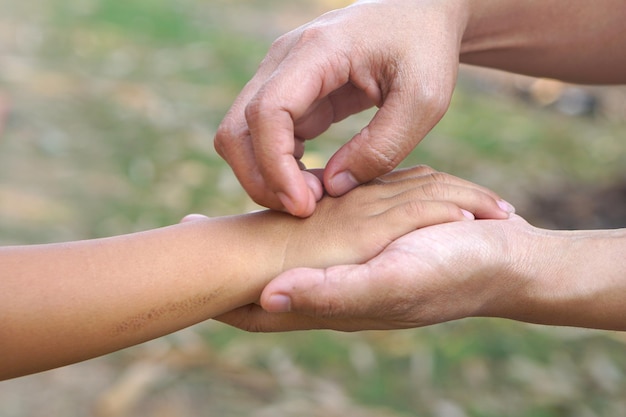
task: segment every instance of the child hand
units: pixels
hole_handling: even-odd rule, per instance
[[[418,166],[413,168],[394,171],[362,186],[358,187],[341,197],[335,198],[326,195],[319,203],[311,217],[304,219],[294,219],[284,223],[293,228],[290,232],[285,252],[283,265],[284,269],[302,266],[326,267],[339,264],[364,262],[375,256],[394,240],[413,230],[440,223],[478,218],[505,219],[514,211],[511,205],[502,200],[492,191],[448,174],[438,172],[427,166]]]

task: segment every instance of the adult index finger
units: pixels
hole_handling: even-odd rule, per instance
[[[295,142],[300,139],[295,137],[295,124],[319,99],[340,88],[348,81],[349,65],[327,65],[331,63],[317,45],[302,45],[295,47],[264,84],[246,106],[245,113],[258,170],[269,190],[276,195],[286,209],[292,214],[303,217],[311,215],[315,207],[316,191],[309,188],[294,156]]]

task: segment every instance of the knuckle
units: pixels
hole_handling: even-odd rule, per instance
[[[444,199],[448,196],[447,189],[443,183],[435,181],[434,182],[430,182],[426,184],[422,187],[424,194],[430,198],[435,200]]]
[[[418,175],[426,175],[431,174],[437,172],[436,170],[431,167],[427,165],[418,165],[411,168],[410,169],[412,172]]]
[[[249,305],[244,308],[234,317],[227,321],[228,324],[232,326],[240,329],[247,332],[254,333],[262,332],[263,330],[261,323],[254,319],[255,317],[255,310],[253,306]]]
[[[317,317],[326,319],[331,318],[336,318],[340,316],[344,309],[344,303],[343,299],[335,294],[331,291],[322,291],[320,295],[315,299],[312,307],[313,315]],[[333,288],[337,283],[328,269],[325,269],[321,288]]]
[[[270,205],[266,196],[263,192],[258,191],[253,188],[245,189],[248,193],[250,198],[257,204],[262,206],[266,206]]]
[[[432,117],[437,119],[442,118],[449,106],[451,95],[443,88],[436,83],[421,83],[419,86],[418,94],[420,98],[420,111],[431,116]]]
[[[256,324],[252,322],[247,320],[241,320],[233,324],[233,326],[240,329],[246,332],[253,333],[257,333],[260,331],[259,326],[255,325]]]
[[[260,323],[252,320],[247,320],[243,322],[245,326],[245,327],[240,328],[243,330],[250,333],[266,333],[267,329]]]
[[[396,165],[395,158],[389,155],[389,153],[384,150],[380,150],[374,147],[370,147],[369,151],[366,155],[366,159],[368,164],[378,167],[378,171],[384,172],[388,172],[394,169]]]
[[[313,24],[305,27],[301,30],[298,38],[297,45],[313,45],[317,44],[321,41],[324,41],[328,36],[328,32],[327,28],[322,25],[318,24]]]
[[[251,128],[265,124],[269,120],[276,120],[279,114],[287,110],[278,103],[276,95],[266,86],[264,86],[253,96],[244,108],[244,115],[247,125]]]
[[[227,149],[229,144],[236,135],[235,134],[231,124],[224,122],[219,125],[214,137],[214,147],[216,151],[221,157],[226,159],[227,153]]]
[[[434,206],[423,200],[413,200],[404,205],[405,214],[408,216],[415,218],[415,217],[429,219],[432,221],[436,219],[438,222],[445,221],[449,221],[461,219],[463,216],[456,204],[445,201],[438,202],[436,206]]]
[[[221,140],[219,140],[217,136],[216,136],[213,143],[214,147],[214,148],[217,153],[221,158],[226,159],[225,150],[224,151],[224,146]]]
[[[314,307],[314,316],[320,318],[325,319],[336,318],[338,315],[339,308],[337,300],[328,299],[324,302],[319,304]]]
[[[278,37],[272,42],[267,55],[264,61],[272,57],[277,54],[280,54],[287,49],[289,49],[290,45],[292,44],[293,32],[289,32]]]
[[[281,62],[297,40],[298,30],[295,30],[284,34],[275,39],[271,44],[268,52],[259,65],[259,70],[266,68],[274,68]]]
[[[427,209],[423,201],[419,200],[410,200],[404,207],[407,217],[421,217],[422,213],[428,210]]]
[[[373,142],[367,139],[368,134],[367,127],[361,132],[361,136],[365,138],[364,143],[361,153],[364,159],[364,163],[367,168],[367,172],[373,177],[392,171],[399,163],[401,158],[400,151],[398,144],[392,139]]]
[[[431,184],[438,184],[439,186],[443,186],[443,184],[449,184],[451,181],[452,176],[449,174],[442,172],[436,171],[432,170],[434,171],[427,174],[430,179]]]
[[[265,95],[263,94],[263,90],[260,90],[247,104],[244,109],[244,115],[246,120],[249,124],[253,123],[257,120],[262,119],[262,115],[265,110],[269,107],[269,102]]]
[[[217,128],[215,133],[213,142],[216,152],[223,158],[228,160],[230,154],[237,156],[239,153],[240,148],[250,137],[248,126],[246,122],[232,113],[227,114]]]

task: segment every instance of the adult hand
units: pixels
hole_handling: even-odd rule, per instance
[[[260,305],[248,305],[220,316],[218,320],[246,330],[266,332],[321,328],[347,331],[385,329],[413,328],[467,317],[490,316],[542,324],[625,330],[626,261],[623,255],[626,248],[626,229],[582,231],[552,231],[533,227],[520,217],[513,214],[508,220],[482,220],[448,223],[422,228],[400,238],[388,246],[376,257],[363,265],[347,265],[318,269],[298,268],[283,273],[266,286],[260,298]]]
[[[232,167],[242,185],[257,203],[276,209],[284,209],[297,216],[306,217],[312,213],[325,188],[330,195],[339,196],[355,187],[395,168],[440,119],[447,109],[455,83],[458,66],[460,40],[466,19],[464,6],[455,0],[408,2],[399,0],[359,1],[348,7],[331,12],[279,38],[272,46],[255,75],[242,91],[220,125],[215,138],[215,149]],[[300,160],[304,152],[304,141],[318,136],[333,123],[373,106],[380,107],[371,122],[336,152],[328,162],[322,178],[304,170]]]
[[[297,268],[283,273],[266,286],[260,299],[260,305],[249,305],[220,316],[218,320],[246,330],[267,332],[317,328],[325,328],[347,331],[383,329],[413,328],[471,316],[488,315],[501,315],[503,309],[515,307],[518,298],[517,293],[525,281],[516,279],[516,245],[525,243],[519,238],[526,235],[533,228],[520,217],[513,214],[509,220],[484,220],[443,224],[422,228],[400,238],[391,244],[379,255],[365,264],[336,266],[324,269]]]

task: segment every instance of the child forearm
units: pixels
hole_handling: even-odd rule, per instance
[[[7,378],[80,361],[155,338],[204,320],[239,306],[254,302],[266,282],[279,272],[284,242],[280,227],[270,231],[273,222],[262,223],[267,218],[278,214],[265,213],[260,215],[214,219],[111,238],[69,243],[6,248],[0,249],[1,304],[3,315],[0,331],[0,379]]]

